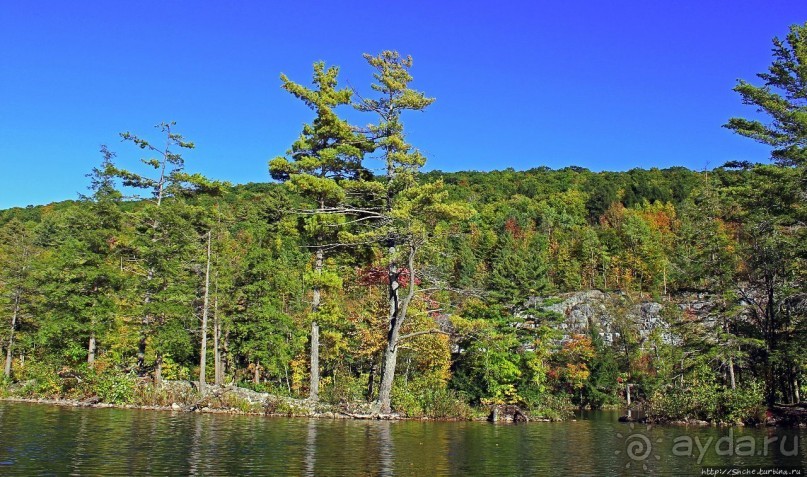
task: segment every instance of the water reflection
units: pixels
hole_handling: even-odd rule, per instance
[[[314,476],[316,467],[316,448],[317,426],[317,420],[310,420],[308,423],[305,458],[305,475],[310,476]]]
[[[316,475],[644,475],[700,475],[701,465],[757,465],[804,466],[807,453],[807,437],[805,429],[733,429],[630,426],[616,422],[617,414],[604,413],[587,414],[577,421],[520,425],[456,422],[314,420],[101,409],[80,409],[0,402],[0,475],[54,474],[59,475]],[[760,443],[776,439],[777,445],[761,455],[721,455],[716,448],[717,441],[737,443],[742,437]],[[651,445],[647,458],[637,460],[628,453],[627,438],[632,435],[644,436]],[[683,438],[698,440],[709,452],[680,455],[673,454],[674,441]],[[778,447],[784,441],[784,454]]]
[[[379,449],[378,447],[379,463],[379,474],[383,476],[389,476],[394,475],[394,463],[395,459],[394,452],[394,445],[392,440],[390,427],[391,423],[388,421],[386,422],[381,422],[377,427]]]

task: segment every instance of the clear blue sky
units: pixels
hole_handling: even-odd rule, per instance
[[[366,94],[371,72],[360,55],[392,48],[414,56],[414,86],[438,99],[427,112],[404,118],[411,141],[428,155],[428,169],[454,170],[581,166],[597,171],[681,165],[699,170],[733,160],[765,161],[769,151],[720,127],[730,116],[754,114],[731,89],[738,78],[752,80],[770,64],[771,37],[785,35],[789,24],[807,21],[807,2],[799,0],[665,2],[645,1],[515,2],[447,1],[236,2],[144,1],[123,2],[2,0],[0,23],[0,208],[75,198],[87,188],[85,174],[100,161],[99,144],[108,144],[125,166],[137,161],[139,151],[120,141],[117,133],[128,130],[154,139],[152,126],[160,121],[177,120],[178,130],[198,145],[186,158],[188,170],[237,183],[268,180],[267,161],[287,149],[312,114],[278,85],[281,71],[298,81],[310,81],[311,63],[318,60],[341,66],[341,78]]]

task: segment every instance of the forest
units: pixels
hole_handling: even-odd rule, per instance
[[[105,402],[148,404],[164,381],[194,381],[202,394],[208,386],[232,385],[334,406],[365,402],[373,412],[414,417],[470,417],[493,404],[514,404],[536,416],[561,417],[571,408],[623,405],[627,383],[657,419],[761,423],[768,408],[801,402],[805,393],[807,293],[805,286],[807,247],[807,24],[792,26],[786,38],[773,40],[773,63],[757,85],[740,80],[735,88],[742,102],[757,108],[756,119],[729,118],[723,127],[772,147],[770,161],[728,163],[711,170],[694,171],[681,167],[598,173],[582,168],[449,172],[423,170],[428,159],[409,141],[403,124],[407,115],[439,107],[439,101],[412,87],[412,58],[390,51],[366,56],[374,97],[361,98],[338,81],[339,68],[315,62],[310,82],[281,77],[282,87],[312,115],[285,155],[269,161],[267,182],[233,185],[186,170],[185,159],[195,145],[170,121],[144,133],[123,132],[116,147],[102,146],[98,166],[88,173],[88,190],[80,199],[0,211],[0,343],[4,367],[0,396],[97,398]],[[569,293],[596,289],[608,296],[615,337],[607,342],[594,322],[585,333],[563,333],[564,314],[549,310]],[[644,334],[624,310],[641,303],[660,303],[666,331]],[[697,314],[681,304],[694,295],[708,303],[709,312]],[[355,125],[344,118],[358,115],[368,125]]]

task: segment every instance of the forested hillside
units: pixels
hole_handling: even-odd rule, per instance
[[[787,80],[800,73],[792,44],[803,44],[804,27],[795,27],[779,52],[763,89],[741,82],[737,89],[747,101],[774,112],[774,130],[753,121],[731,120],[726,127],[776,147],[773,164],[733,163],[704,172],[681,168],[596,172],[581,168],[513,170],[482,172],[421,172],[427,160],[406,140],[402,117],[440,104],[409,86],[411,59],[390,51],[366,58],[374,73],[375,99],[358,98],[337,83],[338,69],[316,63],[311,88],[282,76],[283,87],[313,112],[286,156],[270,161],[271,182],[235,186],[187,172],[182,155],[194,147],[171,122],[143,135],[122,133],[123,144],[102,148],[100,165],[89,173],[89,191],[78,200],[0,211],[0,330],[6,388],[38,396],[97,396],[111,402],[132,402],[138,387],[166,380],[233,383],[276,394],[331,402],[374,401],[376,411],[440,417],[463,414],[466,404],[513,403],[549,416],[570,405],[597,407],[618,402],[629,382],[660,416],[738,421],[757,418],[763,403],[798,402],[804,394],[805,354],[805,176],[803,84]],[[561,293],[597,289],[620,297],[609,311],[619,332],[606,344],[597,328],[565,338],[559,327],[565,316],[550,309]],[[642,335],[625,314],[630,305],[658,301],[674,340]],[[710,302],[708,314],[693,314],[677,304],[692,293]],[[368,127],[351,126],[338,112],[350,106],[367,115]],[[380,160],[385,169],[374,175],[366,164],[368,158]],[[771,86],[783,88],[782,96],[771,100]]]

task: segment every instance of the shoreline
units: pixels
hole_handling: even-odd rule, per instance
[[[543,416],[532,416],[515,405],[498,405],[473,409],[463,415],[440,415],[436,416],[422,415],[410,416],[398,413],[377,413],[370,402],[360,401],[335,404],[282,396],[231,385],[205,385],[205,391],[200,393],[198,381],[164,380],[158,385],[141,383],[135,387],[135,392],[127,398],[126,402],[105,402],[97,392],[87,393],[74,397],[41,397],[21,395],[7,389],[5,393],[0,393],[0,401],[53,405],[80,408],[102,408],[148,410],[167,412],[186,412],[216,414],[249,415],[271,417],[292,417],[322,419],[383,420],[434,421],[489,421],[510,423],[551,421],[565,419],[550,419]]]
[[[38,404],[73,408],[116,409],[184,413],[240,415],[277,418],[297,418],[343,420],[372,420],[405,421],[460,422],[489,422],[493,424],[512,424],[562,422],[580,420],[576,418],[566,419],[552,419],[544,417],[531,417],[525,420],[503,418],[494,420],[484,416],[478,416],[469,418],[457,417],[443,417],[439,418],[423,416],[417,417],[403,416],[397,413],[383,414],[362,413],[350,412],[334,409],[324,411],[298,412],[270,412],[246,411],[236,408],[202,407],[185,404],[173,403],[169,406],[163,405],[118,404],[89,400],[82,400],[62,398],[30,398],[10,396],[0,397],[0,402],[9,402],[31,404]],[[317,406],[332,408],[330,404],[317,403]]]
[[[95,399],[39,398],[8,396],[0,397],[0,402],[9,402],[31,404],[39,404],[63,407],[102,409],[117,409],[183,413],[242,415],[265,417],[321,419],[343,420],[431,421],[436,422],[490,422],[496,424],[519,424],[533,422],[550,422],[575,421],[579,419],[554,419],[538,416],[519,419],[504,411],[502,416],[494,420],[482,414],[471,417],[451,417],[405,416],[397,413],[381,414],[358,410],[354,412],[337,408],[331,404],[319,403],[314,404],[306,401],[269,395],[274,401],[267,400],[261,403],[253,403],[251,411],[233,407],[214,407],[175,402],[170,405],[144,404],[122,404],[103,402]],[[295,401],[298,406],[286,407],[284,411],[270,411],[271,405],[279,402]],[[370,403],[355,403],[359,406],[367,407]],[[261,406],[263,410],[258,410],[257,405]],[[518,415],[524,416],[519,409]],[[501,408],[511,406],[495,406]],[[302,402],[306,406],[299,406]],[[241,390],[245,388],[234,388]]]
[[[440,422],[484,422],[514,424],[532,422],[561,422],[557,420],[535,417],[527,421],[491,420],[483,417],[467,418],[447,418],[413,417],[402,416],[396,413],[386,414],[361,414],[335,410],[319,412],[315,411],[307,413],[271,412],[247,411],[235,408],[200,407],[184,404],[173,403],[169,406],[158,405],[119,404],[96,401],[59,398],[31,398],[7,396],[0,398],[0,402],[6,402],[30,404],[38,404],[72,408],[115,409],[183,413],[239,415],[278,418],[293,418],[347,420],[427,421]],[[772,427],[795,428],[807,428],[807,411],[799,413],[795,418],[791,415],[786,420],[787,414],[781,410],[789,406],[780,406],[769,421],[755,425],[747,425],[739,423],[730,424],[695,420],[685,420],[658,422],[647,422],[643,420],[625,421],[621,415],[617,422],[628,424],[637,423],[668,427],[746,427],[759,428]],[[568,421],[579,420],[575,418]]]
[[[158,405],[121,404],[61,398],[29,398],[9,396],[0,397],[0,402],[6,402],[30,404],[37,404],[75,408],[136,410],[180,413],[242,415],[264,417],[322,419],[343,420],[375,420],[408,421],[483,422],[488,420],[484,418],[446,418],[412,417],[402,416],[396,413],[386,414],[361,414],[335,410],[320,412],[313,411],[309,413],[247,411],[235,408],[201,407],[185,404],[174,403],[170,406]],[[550,421],[547,419],[536,419],[532,422]]]
[[[308,414],[298,413],[245,411],[235,408],[197,407],[193,405],[174,403],[170,406],[160,405],[119,404],[103,402],[93,402],[89,400],[82,400],[59,398],[28,398],[8,396],[0,398],[0,402],[9,402],[33,404],[40,404],[64,407],[102,409],[117,409],[183,413],[216,414],[243,415],[267,417],[330,419],[377,420],[431,420],[435,421],[446,420],[464,420],[459,419],[411,418],[394,414],[362,415],[331,411],[319,412],[313,412]]]

